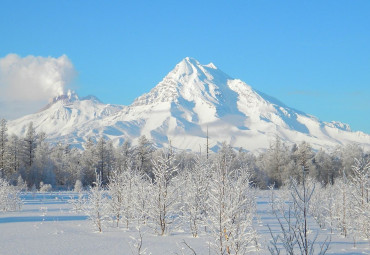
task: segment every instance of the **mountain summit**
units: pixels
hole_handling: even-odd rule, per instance
[[[286,143],[298,143],[302,141],[307,141],[315,148],[328,148],[347,143],[358,143],[370,150],[370,136],[361,132],[351,132],[348,125],[338,122],[325,123],[314,117],[288,107],[274,98],[258,92],[242,81],[231,77],[219,69],[212,63],[205,65],[200,64],[197,60],[187,57],[177,64],[174,69],[165,76],[163,80],[149,92],[139,97],[129,106],[117,106],[105,105],[92,97],[82,100],[75,96],[70,104],[56,103],[40,112],[10,122],[10,128],[18,133],[25,132],[20,127],[32,120],[37,130],[46,132],[50,140],[54,141],[62,139],[70,143],[79,144],[91,137],[105,136],[119,144],[128,139],[134,142],[143,134],[159,147],[165,146],[171,142],[172,146],[181,149],[197,150],[205,145],[208,134],[211,147],[216,151],[223,141],[229,143],[234,147],[242,147],[251,151],[257,151],[267,149],[271,141],[277,136],[281,137]]]

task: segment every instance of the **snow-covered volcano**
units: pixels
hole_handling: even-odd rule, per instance
[[[9,122],[10,130],[20,135],[25,132],[24,127],[32,120],[37,131],[44,131],[51,141],[63,140],[68,143],[79,144],[91,137],[105,136],[121,144],[126,138],[134,142],[143,134],[159,147],[171,143],[175,147],[181,149],[189,149],[197,151],[205,146],[208,131],[210,147],[216,149],[224,142],[229,143],[234,147],[242,147],[251,151],[265,150],[277,135],[288,143],[298,143],[302,141],[307,141],[315,148],[329,148],[340,144],[353,143],[362,144],[366,149],[370,149],[370,136],[361,132],[351,132],[348,125],[338,122],[325,123],[314,117],[288,107],[274,98],[258,92],[242,81],[229,76],[217,68],[214,64],[202,65],[196,60],[191,58],[185,58],[157,85],[150,92],[139,97],[129,106],[116,106],[103,104],[93,97],[80,99],[75,95],[62,96],[40,112]]]
[[[104,104],[95,97],[94,96],[90,96],[80,99],[76,94],[69,91],[66,95],[59,96],[52,99],[50,103],[38,112],[34,114],[27,115],[18,119],[9,122],[9,131],[18,135],[24,136],[27,131],[27,127],[32,121],[37,133],[42,132],[46,133],[47,139],[54,143],[60,142],[70,143],[74,145],[80,145],[89,137],[94,137],[100,132],[96,130],[81,130],[82,127],[88,126],[95,122],[100,122],[106,117],[115,113],[121,110],[123,106]]]

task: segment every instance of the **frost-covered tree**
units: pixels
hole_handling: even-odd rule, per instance
[[[310,144],[304,141],[303,142],[299,144],[297,148],[294,152],[292,156],[294,162],[292,172],[288,175],[299,183],[302,183],[305,174],[310,175],[314,175],[314,171],[312,171],[313,165],[312,160],[314,156],[314,154]],[[302,171],[302,166],[304,169],[304,171]]]
[[[302,185],[300,188],[297,182],[293,179],[292,186],[292,195],[294,206],[299,210],[296,210],[294,215],[296,219],[297,223],[296,232],[296,238],[298,245],[300,249],[300,254],[304,255],[308,255],[313,253],[314,248],[311,240],[310,242],[308,234],[309,230],[308,221],[310,205],[312,195],[315,189],[315,186],[311,188],[307,185],[307,179],[306,175],[307,171],[305,168],[305,163],[306,155],[301,156],[301,162],[303,170],[302,171],[303,174],[302,179]]]
[[[342,177],[335,179],[334,184],[328,184],[313,195],[310,213],[311,212],[321,226],[325,224],[329,226],[331,230],[336,229],[340,231],[340,233],[346,237],[351,237],[354,242],[354,246],[359,238],[369,238],[370,228],[370,210],[368,193],[369,187],[369,176],[370,162],[365,158],[355,159],[351,171],[342,170]],[[348,172],[352,173],[348,178],[347,175]]]
[[[208,194],[207,192],[209,181],[208,171],[210,167],[209,162],[205,158],[199,157],[196,161],[193,167],[184,173],[186,192],[183,193],[182,198],[182,207],[181,207],[183,222],[188,225],[193,236],[193,237],[197,237],[202,229],[206,224],[206,203]]]
[[[2,169],[2,171],[0,173],[0,178],[1,178],[5,177],[7,170],[8,167],[6,159],[7,157],[7,144],[8,140],[7,127],[7,122],[5,119],[1,119],[0,122],[0,169]]]
[[[69,175],[71,173],[68,171],[70,163],[70,147],[71,146],[60,143],[58,143],[53,149],[51,153],[51,156],[53,160],[54,166],[53,172],[54,172],[57,186],[58,185],[63,186],[73,185],[74,181],[71,184],[70,181],[71,179]]]
[[[96,175],[96,180],[90,188],[88,196],[88,202],[86,207],[85,210],[94,227],[100,232],[102,232],[103,226],[104,221],[108,218],[107,211],[107,204],[108,206],[106,193],[102,186],[102,181],[100,176],[97,172]]]
[[[142,173],[136,170],[135,165],[131,162],[127,163],[127,167],[126,171],[122,172],[122,178],[125,180],[123,188],[124,188],[123,207],[122,215],[128,229],[130,222],[135,221],[136,223],[136,227],[139,228],[145,223],[149,215],[149,210],[148,202],[151,196],[150,191],[151,186],[149,182],[149,177]]]
[[[251,180],[254,184],[263,189],[267,189],[267,182],[268,176],[266,172],[262,170],[258,167],[257,158],[254,154],[242,150],[237,153],[235,160],[234,158],[233,167],[234,169],[243,168],[247,168],[249,171],[251,175]]]
[[[108,178],[107,160],[108,154],[107,156],[106,143],[105,138],[101,137],[96,145],[96,150],[97,164],[96,168],[98,172],[101,177],[103,185],[108,183],[107,177]]]
[[[28,167],[31,167],[34,162],[35,152],[35,151],[37,144],[37,137],[36,132],[33,126],[33,122],[30,122],[28,126],[26,135],[24,139],[23,148],[24,164]]]
[[[348,179],[347,178],[344,171],[343,170],[343,174],[342,178],[336,180],[335,185],[335,190],[337,193],[337,200],[335,213],[336,215],[337,222],[336,224],[341,233],[346,237],[347,237],[349,230],[349,213],[350,205],[349,188],[350,188]]]
[[[329,154],[327,154],[324,150],[320,149],[315,155],[314,157],[315,167],[313,168],[313,172],[310,176],[321,182],[325,185],[329,183],[329,184],[333,184],[334,182],[334,178],[337,177],[335,166],[332,165],[333,163],[331,158]]]
[[[107,186],[110,199],[109,204],[109,211],[111,216],[116,223],[117,228],[122,221],[128,229],[131,223],[137,223],[136,226],[141,226],[141,224],[145,224],[148,214],[148,202],[151,194],[148,188],[150,187],[149,178],[145,178],[140,172],[138,172],[132,162],[128,158],[127,166],[123,171],[119,170],[113,171]]]
[[[332,228],[333,213],[328,210],[333,207],[334,198],[332,194],[331,195],[332,190],[330,189],[332,185],[325,186],[325,184],[317,182],[314,178],[308,178],[307,181],[308,182],[307,187],[315,187],[315,191],[312,195],[310,203],[309,214],[314,218],[321,229],[325,227],[328,222]],[[327,200],[327,203],[322,202]]]
[[[27,183],[30,188],[34,183],[35,185],[35,181],[33,178],[32,167],[34,163],[35,159],[35,155],[37,144],[37,135],[32,122],[30,122],[28,126],[26,135],[23,141],[22,151],[23,165],[25,169],[25,174]]]
[[[272,239],[269,248],[270,253],[274,255],[280,254],[282,249],[288,254],[292,255],[297,254],[306,255],[317,254],[322,255],[327,253],[330,243],[327,238],[322,244],[317,243],[316,240],[318,233],[313,238],[309,236],[310,231],[309,220],[308,220],[314,206],[316,205],[312,205],[312,200],[315,189],[315,182],[308,178],[308,172],[303,165],[301,166],[302,172],[302,178],[299,184],[295,179],[292,179],[290,191],[293,202],[287,209],[280,211],[280,214],[274,211],[275,216],[279,222],[280,230],[280,234],[274,234],[270,228],[270,232]],[[279,243],[281,242],[282,246],[283,247],[279,248]]]
[[[360,159],[355,159],[355,163],[352,167],[353,176],[351,178],[353,185],[353,191],[354,199],[355,197],[357,203],[362,206],[363,205],[370,202],[370,198],[369,194],[370,188],[370,160],[368,159],[362,158]]]
[[[207,203],[208,225],[209,230],[214,241],[212,243],[217,254],[245,254],[249,246],[256,244],[257,237],[256,232],[253,227],[252,221],[255,213],[255,207],[254,194],[250,187],[250,175],[246,169],[231,169],[231,163],[233,158],[233,154],[229,148],[224,147],[222,151],[218,156],[214,163],[211,177],[209,179],[208,194],[209,198]]]
[[[352,168],[352,167],[355,163],[355,160],[363,158],[364,154],[363,149],[357,144],[348,144],[344,146],[343,146],[339,149],[338,153],[341,159],[342,168],[345,172],[346,176],[349,178],[353,175]]]
[[[287,165],[288,157],[288,152],[287,148],[283,143],[279,137],[276,137],[275,142],[271,143],[269,148],[265,153],[260,155],[259,162],[260,168],[264,170],[267,174],[269,178],[269,183],[271,184],[273,183],[278,187],[282,186],[285,178],[291,174],[286,172],[285,166]]]
[[[92,184],[95,180],[95,172],[98,160],[96,156],[96,149],[93,141],[90,137],[84,146],[84,148],[85,148],[81,156],[81,165],[83,178],[82,176],[81,181],[82,181],[84,186],[88,186]]]
[[[114,154],[115,154],[113,146],[112,141],[106,141],[102,136],[98,141],[96,145],[94,150],[95,154],[90,160],[94,163],[95,163],[95,167],[98,172],[101,176],[103,185],[107,185],[109,181],[109,177],[110,173],[114,168],[115,162],[114,164],[115,159]]]
[[[17,136],[13,134],[10,138],[8,142],[8,149],[9,155],[7,161],[8,161],[7,166],[8,164],[8,176],[19,176],[20,172],[21,156],[21,148],[19,139]]]
[[[33,166],[32,167],[32,179],[34,183],[38,183],[43,182],[48,183],[52,185],[55,185],[56,181],[55,182],[54,166],[53,159],[52,161],[51,154],[51,150],[48,143],[45,141],[46,137],[45,133],[40,133],[38,137],[37,144],[35,151],[35,162]]]
[[[135,151],[136,164],[138,171],[146,174],[151,177],[153,177],[152,173],[151,172],[151,163],[152,163],[151,159],[152,159],[151,155],[153,151],[152,145],[148,139],[144,136],[141,136],[138,141],[138,145],[136,146]]]
[[[125,196],[130,194],[127,194],[125,189],[126,181],[124,174],[117,171],[113,171],[109,179],[109,184],[107,185],[109,198],[110,197],[108,205],[109,214],[110,214],[117,227],[119,226],[119,223],[122,217],[124,204],[125,204]],[[127,225],[128,227],[128,223],[130,219],[131,218],[126,218]]]
[[[177,179],[178,169],[177,165],[175,165],[173,151],[170,149],[159,151],[159,154],[152,160],[153,167],[152,172],[154,177],[151,186],[151,193],[152,195],[150,203],[150,217],[154,224],[156,231],[163,235],[168,231],[169,227],[173,222],[174,218],[173,218],[178,200],[179,184]]]
[[[123,144],[122,146],[119,146],[115,152],[116,169],[118,172],[122,172],[126,169],[128,168],[128,162],[132,162],[133,152],[133,148],[131,148],[131,144],[127,139]]]
[[[351,201],[352,221],[355,226],[353,226],[358,234],[358,235],[363,237],[367,239],[370,238],[370,188],[370,160],[363,158],[361,159],[355,159],[355,163],[352,167],[353,174],[351,178]]]
[[[84,176],[83,167],[81,158],[81,154],[82,154],[80,150],[74,147],[72,147],[69,151],[67,158],[68,158],[68,162],[66,172],[68,177],[67,180],[67,187],[69,188],[74,186],[76,182],[76,180],[83,180]]]
[[[111,172],[115,169],[116,169],[116,160],[115,156],[116,154],[115,149],[111,140],[108,140],[106,143],[105,147],[106,155],[106,169],[107,181],[109,181]]]
[[[339,191],[337,191],[335,185],[332,184],[330,185],[325,186],[325,188],[321,190],[322,195],[320,196],[325,197],[325,199],[321,201],[322,213],[318,217],[320,218],[320,222],[324,221],[323,226],[328,226],[330,229],[331,233],[333,233],[333,230],[336,229],[336,219],[337,221],[336,213],[336,209],[338,205],[337,195]],[[323,201],[327,201],[324,204]]]

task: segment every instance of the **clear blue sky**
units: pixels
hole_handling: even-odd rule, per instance
[[[23,57],[29,56],[58,57],[64,54],[71,60],[78,74],[72,85],[82,97],[92,93],[106,103],[129,104],[138,96],[150,90],[182,59],[187,56],[194,57],[204,64],[211,62],[233,77],[241,79],[256,89],[277,98],[289,106],[316,116],[325,121],[337,120],[350,124],[353,130],[362,130],[370,134],[370,1],[339,1],[266,1],[262,0],[222,1],[71,1],[13,1],[2,0],[0,12],[0,59],[12,52]]]

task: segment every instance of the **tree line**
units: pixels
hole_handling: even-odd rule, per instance
[[[32,122],[26,127],[26,133],[24,137],[19,137],[8,133],[6,120],[2,119],[0,125],[0,177],[13,184],[24,180],[29,188],[33,186],[40,189],[40,183],[50,184],[53,188],[64,189],[71,189],[77,181],[81,181],[84,186],[89,186],[95,181],[97,172],[101,177],[102,185],[107,185],[113,172],[116,171],[121,172],[128,167],[128,162],[139,172],[145,174],[151,178],[155,177],[156,162],[152,160],[162,153],[162,149],[155,148],[145,136],[140,136],[138,144],[134,146],[128,141],[117,147],[113,146],[112,141],[101,138],[96,141],[90,139],[83,144],[84,150],[80,150],[70,145],[61,143],[55,144],[48,143],[45,133],[37,133]],[[231,163],[233,170],[244,166],[248,167],[251,175],[251,180],[257,187],[265,189],[272,184],[277,188],[286,184],[293,176],[299,183],[302,179],[301,165],[305,167],[310,177],[325,185],[334,183],[336,179],[344,174],[348,177],[355,175],[352,167],[356,160],[369,159],[369,154],[356,144],[350,144],[343,146],[338,146],[329,152],[321,149],[317,151],[313,150],[308,142],[304,142],[291,146],[287,145],[277,136],[267,150],[256,155],[250,153],[243,149],[235,150],[229,145],[223,144],[218,152],[209,154],[210,159],[229,150],[231,157]],[[174,160],[178,166],[179,172],[187,171],[200,155],[194,152],[184,151],[174,151]]]

